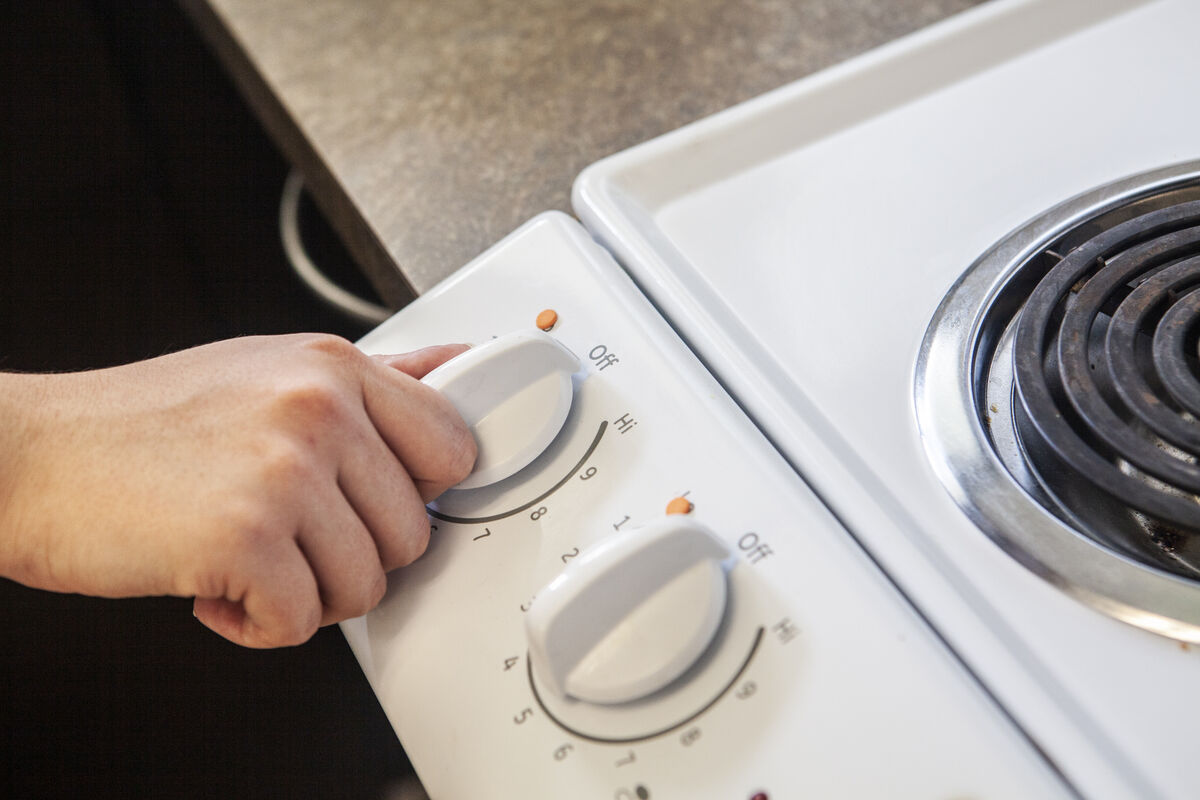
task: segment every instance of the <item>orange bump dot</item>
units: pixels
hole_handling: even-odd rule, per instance
[[[693,506],[685,497],[675,497],[667,504],[666,511],[667,514],[686,514],[692,512]]]
[[[558,320],[557,312],[552,309],[545,309],[538,314],[536,318],[536,326],[543,331],[548,331],[555,325]]]

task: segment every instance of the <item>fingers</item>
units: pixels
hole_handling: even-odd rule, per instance
[[[378,551],[378,558],[385,571],[409,564],[422,554],[427,546],[430,530],[423,497],[391,449],[377,436],[369,436],[348,449],[339,468],[338,482],[346,499],[370,532]]]
[[[374,428],[399,460],[423,499],[428,502],[469,475],[476,457],[476,446],[473,436],[458,413],[444,396],[407,375],[376,360],[368,360],[371,367],[363,376],[364,407]]]
[[[248,647],[275,647],[299,644],[309,639],[318,627],[365,614],[379,603],[386,591],[386,579],[376,540],[332,482],[328,492],[316,491],[309,498],[311,507],[299,515],[303,526],[293,537],[281,536],[276,542],[257,543],[257,552],[231,553],[233,581],[227,583],[223,597],[195,598],[194,613],[203,624],[229,640]],[[418,534],[419,546],[412,547],[419,553],[427,543],[428,526],[425,522],[425,534]],[[404,549],[392,543],[392,550]]]
[[[314,504],[320,507],[320,514],[306,514],[305,527],[299,532],[298,543],[315,578],[322,607],[320,625],[327,625],[364,614],[376,606],[386,593],[386,578],[375,539],[343,496],[335,488],[329,493],[337,497],[313,498]]]
[[[468,344],[446,344],[428,347],[407,353],[388,355],[377,355],[371,357],[379,362],[419,380],[429,372],[446,361],[470,349]]]
[[[264,648],[296,645],[308,640],[318,628],[323,615],[317,583],[312,568],[293,539],[279,539],[262,551],[236,556],[236,568],[229,572],[238,579],[232,579],[221,597],[196,597],[193,610],[197,619],[218,634],[237,644],[254,648]]]

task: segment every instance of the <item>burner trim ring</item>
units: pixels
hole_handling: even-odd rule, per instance
[[[959,508],[1000,547],[1031,571],[1097,610],[1138,627],[1179,640],[1200,643],[1200,584],[1132,559],[1071,528],[1029,495],[1003,465],[983,427],[984,401],[980,388],[978,354],[992,346],[982,342],[997,299],[1023,266],[1081,223],[1134,201],[1200,184],[1200,159],[1127,177],[1069,199],[1012,231],[976,260],[954,283],[935,312],[923,338],[914,373],[914,399],[918,428],[932,468]]]

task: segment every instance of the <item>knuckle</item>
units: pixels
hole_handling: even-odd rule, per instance
[[[262,484],[268,491],[268,495],[273,496],[292,487],[305,485],[318,474],[315,456],[312,451],[298,443],[287,439],[281,439],[270,446],[262,457],[259,466]]]
[[[435,393],[435,402],[441,406],[441,414],[447,422],[442,428],[439,446],[431,455],[431,461],[423,472],[424,476],[434,480],[439,480],[449,485],[457,483],[464,479],[472,472],[477,456],[477,443],[470,429],[445,397]]]
[[[402,567],[412,563],[424,553],[430,540],[430,523],[423,506],[418,506],[413,508],[405,509],[398,517],[400,521],[386,536],[379,539],[379,554],[383,569],[388,571]]]
[[[340,362],[354,362],[366,357],[355,345],[345,338],[336,335],[323,333],[304,334],[304,346],[310,350],[332,358]]]
[[[319,626],[319,615],[309,614],[298,614],[289,618],[273,632],[273,646],[285,647],[298,645],[307,642],[316,632]]]
[[[385,573],[380,571],[375,582],[368,610],[373,609],[381,603],[386,595],[388,590],[388,581]]]
[[[334,599],[330,598],[326,599],[326,610],[325,621],[336,622],[364,615],[376,607],[383,599],[387,590],[387,577],[381,569],[376,568],[374,577],[363,580],[356,580],[353,584],[353,589],[343,586]]]
[[[330,376],[318,374],[307,378],[279,392],[276,396],[277,407],[279,415],[283,420],[298,423],[304,427],[334,421],[341,419],[346,409],[346,402],[339,384]]]
[[[402,539],[402,545],[397,555],[396,567],[405,566],[417,560],[427,549],[430,538],[430,526],[428,518],[424,515],[423,508],[420,517],[411,524]]]
[[[463,480],[471,473],[477,458],[477,444],[469,429],[462,425],[446,447],[446,469],[447,477],[451,483],[457,483]]]
[[[271,547],[279,528],[275,513],[266,502],[247,500],[241,503],[231,502],[225,509],[226,524],[219,534],[224,540],[217,543],[220,551],[240,560],[261,552]]]
[[[374,579],[367,583],[356,607],[350,610],[350,616],[360,616],[374,609],[383,599],[387,590],[387,582],[386,577],[382,571],[378,571]]]

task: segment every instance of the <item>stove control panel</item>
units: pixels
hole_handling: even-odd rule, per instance
[[[615,263],[574,221],[554,212],[533,220],[361,340],[367,352],[400,352],[435,343],[469,341],[477,347],[426,377],[465,415],[481,448],[473,476],[429,505],[433,534],[425,556],[389,576],[389,593],[374,612],[342,624],[346,637],[433,800],[570,797],[633,800],[841,797],[1041,797],[1067,794],[1056,775],[815,496],[704,369]]]

